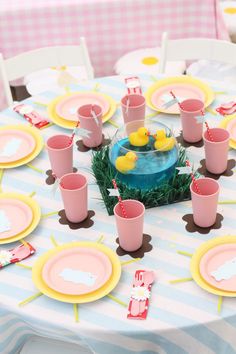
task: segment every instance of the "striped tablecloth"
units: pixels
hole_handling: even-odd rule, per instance
[[[123,266],[122,277],[112,294],[124,302],[128,304],[132,280],[136,269],[152,269],[156,272],[157,280],[153,288],[147,321],[126,320],[127,309],[107,297],[93,303],[79,306],[79,323],[74,322],[73,305],[58,302],[43,295],[24,307],[17,306],[21,301],[37,292],[31,280],[31,271],[12,264],[0,271],[0,352],[4,354],[15,354],[20,346],[33,334],[69,341],[87,346],[94,352],[100,354],[129,354],[133,353],[148,354],[154,353],[165,354],[226,354],[236,353],[236,299],[224,299],[221,315],[217,313],[217,297],[205,292],[193,282],[182,283],[171,285],[169,281],[176,278],[190,277],[189,265],[190,259],[177,253],[178,249],[191,253],[203,242],[216,236],[235,235],[235,205],[219,205],[218,211],[224,218],[221,228],[204,235],[197,232],[190,233],[186,231],[182,216],[191,213],[191,201],[146,210],[144,231],[152,237],[153,250],[145,255],[141,261]],[[36,254],[23,263],[31,266],[39,255],[53,247],[49,236],[53,234],[59,244],[75,240],[86,241],[96,241],[100,235],[104,235],[104,244],[116,250],[116,230],[113,216],[108,217],[97,186],[90,172],[90,164],[91,152],[75,152],[74,164],[77,168],[89,178],[89,209],[95,210],[94,225],[88,229],[71,230],[68,226],[59,224],[57,215],[42,219],[38,228],[27,239],[37,250]],[[51,187],[45,184],[45,172],[50,166],[45,150],[33,162],[34,166],[45,171],[40,173],[25,166],[4,172],[1,189],[6,192],[13,191],[28,194],[35,191],[35,197],[41,206],[43,214],[63,209],[59,191],[52,198]],[[95,80],[100,83],[100,91],[109,94],[118,102],[125,92],[124,79],[116,76]],[[230,177],[220,177],[219,182],[221,188],[220,200],[235,199],[236,181],[235,175]],[[1,124],[24,123],[26,122],[9,108],[0,114]],[[180,122],[179,117],[160,114],[157,118],[174,129],[175,135],[179,134]],[[190,147],[188,151],[190,161],[194,162],[195,168],[204,156],[203,148]],[[227,89],[226,94],[217,94],[212,107],[217,107],[219,103],[236,97],[236,90]],[[66,131],[54,125],[42,131],[45,140],[53,134]],[[117,130],[107,122],[104,126],[104,136],[112,136]],[[150,77],[141,76],[143,91],[151,84]],[[220,119],[217,115],[208,120],[210,126],[216,126]],[[90,82],[86,86],[72,87],[80,90],[93,88],[96,82]],[[120,108],[113,119],[118,124],[122,123]],[[226,90],[219,84],[211,84],[215,91]],[[128,255],[121,257],[121,261],[131,260]],[[57,93],[46,93],[45,97],[54,97]],[[230,151],[230,158],[235,158],[235,151]],[[6,245],[0,249],[8,249],[13,245]],[[32,104],[33,98],[26,101]]]

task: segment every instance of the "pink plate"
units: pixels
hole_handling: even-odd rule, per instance
[[[1,223],[0,227],[3,231],[3,223],[8,226],[8,230],[0,232],[0,239],[10,238],[22,232],[29,227],[32,221],[33,217],[33,213],[31,208],[25,203],[19,200],[12,198],[7,198],[5,199],[0,199],[0,207]]]
[[[169,113],[179,114],[179,109],[178,104],[176,104],[166,109],[162,106],[169,100],[164,100],[170,96],[169,101],[173,98],[170,94],[170,91],[174,91],[173,92],[177,98],[179,98],[180,102],[186,99],[198,99],[204,101],[205,101],[205,95],[201,89],[196,86],[190,84],[184,83],[180,83],[178,84],[170,84],[159,88],[155,91],[153,93],[151,97],[151,102],[153,106],[160,109],[164,112]]]
[[[236,244],[231,243],[219,245],[207,251],[201,259],[200,264],[200,273],[203,279],[209,284],[213,286],[218,289],[226,291],[236,291]],[[217,274],[218,280],[216,280],[216,272],[217,270]],[[212,272],[215,272],[213,277]],[[224,266],[224,268],[221,267]]]
[[[94,104],[98,105],[102,108],[103,116],[109,111],[110,105],[108,101],[101,95],[99,95],[95,92],[86,92],[82,93],[79,93],[68,96],[61,100],[56,106],[56,113],[62,118],[66,120],[74,121],[78,121],[77,112],[79,107],[83,105],[90,104]]]
[[[8,163],[19,160],[27,156],[32,153],[35,148],[36,144],[35,140],[32,135],[24,131],[20,130],[12,129],[4,130],[0,131],[0,163]]]
[[[230,139],[234,140],[236,143],[236,118],[232,119],[228,124],[226,130],[227,128],[227,130],[230,134]]]
[[[102,252],[94,248],[78,247],[74,247],[74,248],[62,250],[44,264],[42,273],[42,277],[45,282],[50,288],[63,294],[72,295],[80,295],[92,292],[103,286],[109,279],[112,273],[112,265],[108,256],[107,256]]]

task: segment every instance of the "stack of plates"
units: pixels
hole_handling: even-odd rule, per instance
[[[117,284],[120,278],[121,272],[121,267],[119,259],[115,253],[107,247],[98,243],[88,242],[74,242],[57,247],[49,251],[40,257],[36,262],[33,268],[32,276],[35,286],[45,295],[59,301],[70,303],[84,303],[97,300],[105,296],[111,292]]]
[[[94,104],[98,105],[102,108],[103,114],[103,123],[110,119],[114,115],[117,106],[115,101],[109,96],[101,93],[95,92],[78,92],[76,93],[71,93],[60,96],[51,101],[48,107],[48,112],[49,116],[54,123],[62,127],[70,129],[74,129],[78,121],[77,112],[78,108],[86,104]]]
[[[193,256],[191,262],[191,270],[192,276],[196,283],[205,290],[216,295],[230,297],[236,297],[236,236],[225,236],[223,237],[218,237],[206,242],[200,246]]]
[[[181,76],[179,77],[173,77],[169,78],[161,79],[154,83],[147,91],[145,95],[146,97],[147,105],[154,110],[157,111],[170,114],[179,114],[179,108],[178,104],[173,105],[166,109],[163,105],[169,101],[173,98],[169,92],[172,91],[180,102],[186,99],[198,99],[204,102],[206,107],[212,103],[214,99],[214,94],[210,87],[206,84],[198,79],[187,76]]]
[[[0,167],[1,169],[18,167],[19,166],[26,164],[34,159],[41,151],[43,147],[43,140],[40,134],[37,129],[24,125],[9,125],[0,128]]]
[[[230,139],[229,146],[234,149],[236,149],[236,116],[234,113],[233,115],[229,115],[221,121],[220,126],[222,128],[223,128],[227,129],[230,134]]]
[[[41,215],[41,211],[39,206],[36,201],[29,197],[21,194],[15,193],[0,193],[0,221],[1,219],[0,228],[0,244],[5,244],[14,242],[18,240],[22,239],[30,234],[37,226],[40,220]]]

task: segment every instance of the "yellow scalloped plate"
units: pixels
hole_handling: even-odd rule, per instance
[[[179,114],[179,112],[174,113],[169,112],[163,108],[161,107],[157,107],[152,104],[152,96],[154,92],[161,88],[168,85],[185,84],[191,85],[197,87],[204,93],[205,97],[205,107],[209,106],[213,101],[214,99],[214,93],[212,89],[204,82],[198,79],[185,75],[184,76],[174,77],[172,77],[161,79],[156,82],[151,86],[150,86],[145,94],[146,100],[147,105],[152,109],[159,112],[171,114]]]
[[[6,244],[14,242],[24,238],[33,232],[34,230],[38,225],[40,221],[41,217],[41,210],[39,205],[38,204],[33,198],[26,195],[15,193],[0,193],[0,197],[1,199],[10,198],[22,201],[30,207],[32,211],[33,215],[32,221],[30,225],[24,230],[20,233],[12,237],[5,239],[0,239],[0,244]]]
[[[69,303],[85,303],[94,301],[99,299],[107,295],[115,288],[119,281],[121,274],[121,266],[120,261],[117,255],[109,248],[101,244],[93,242],[73,242],[66,244],[62,245],[50,250],[41,256],[35,263],[32,270],[32,279],[36,287],[45,295],[56,300]],[[60,293],[50,288],[43,280],[42,275],[42,271],[45,264],[51,257],[59,253],[63,250],[73,248],[75,247],[79,247],[94,248],[102,252],[109,257],[112,264],[112,274],[109,280],[100,288],[93,292],[87,294],[79,295],[69,295]]]
[[[28,163],[38,156],[42,149],[44,145],[43,139],[40,133],[36,128],[25,125],[7,125],[0,128],[1,131],[12,129],[15,129],[23,131],[28,133],[34,138],[36,145],[33,151],[28,155],[23,158],[16,161],[9,162],[5,163],[0,163],[0,169],[5,169],[18,167]]]
[[[210,293],[220,296],[231,297],[236,297],[236,292],[226,291],[218,289],[211,285],[206,282],[201,276],[199,268],[200,268],[200,262],[205,253],[209,251],[211,249],[219,245],[228,244],[230,243],[235,244],[236,242],[236,236],[223,236],[225,237],[220,237],[214,238],[204,243],[198,248],[194,254],[191,259],[190,268],[192,276],[195,282],[203,289],[209,292]]]
[[[233,115],[229,115],[223,119],[220,123],[219,127],[226,129],[227,129],[227,126],[230,121],[236,118],[236,116],[234,113]],[[234,149],[236,149],[236,142],[234,140],[230,139],[229,144],[230,147]]]
[[[61,96],[57,97],[50,102],[47,108],[48,114],[51,120],[57,125],[67,129],[74,129],[76,124],[76,122],[67,120],[60,117],[56,112],[56,105],[63,99],[76,93],[81,93],[79,92],[72,92]],[[103,96],[109,103],[110,107],[107,113],[102,117],[103,123],[104,123],[110,119],[114,114],[117,108],[117,104],[113,98],[105,94],[96,92],[97,96]]]

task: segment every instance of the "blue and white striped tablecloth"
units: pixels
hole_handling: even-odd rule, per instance
[[[74,322],[73,305],[59,302],[43,296],[23,307],[18,306],[19,302],[37,292],[31,279],[31,271],[14,265],[6,267],[0,271],[0,352],[14,354],[31,335],[37,335],[59,339],[80,344],[99,354],[129,354],[133,353],[148,354],[154,353],[163,354],[231,354],[236,353],[236,299],[230,298],[224,299],[221,315],[217,313],[217,297],[205,292],[193,282],[182,283],[171,285],[169,281],[176,278],[190,277],[190,259],[177,253],[177,249],[192,253],[203,242],[217,236],[234,235],[236,223],[235,219],[236,205],[219,205],[218,212],[224,216],[222,227],[205,235],[187,232],[182,216],[191,212],[191,201],[146,210],[144,232],[152,236],[153,249],[139,262],[124,266],[120,282],[112,294],[128,304],[131,288],[132,279],[136,269],[153,269],[157,275],[157,281],[153,287],[150,307],[147,320],[143,321],[127,320],[127,310],[107,297],[95,302],[79,306],[79,323]],[[91,152],[79,152],[75,150],[74,165],[89,178],[89,209],[95,210],[94,225],[88,229],[71,230],[68,226],[59,224],[57,215],[42,219],[39,226],[27,239],[37,250],[36,254],[23,263],[32,266],[37,257],[52,247],[50,237],[52,233],[59,243],[74,241],[96,241],[101,234],[105,235],[104,244],[115,250],[117,246],[115,241],[116,231],[113,216],[108,217],[97,186],[90,171]],[[35,198],[41,206],[43,214],[62,209],[62,202],[58,191],[53,199],[51,192],[51,187],[45,184],[46,175],[24,166],[19,168],[5,171],[2,182],[3,192],[16,192],[28,194],[35,191]],[[118,102],[126,91],[122,77],[105,77],[72,89],[92,89],[97,81],[101,84],[100,91],[109,94]],[[221,189],[220,199],[236,199],[236,180],[235,175],[231,177],[221,177],[219,181]],[[217,95],[212,107],[218,106],[220,102],[226,102],[236,98],[236,89],[224,88],[219,84],[213,82],[212,86],[215,91],[227,90],[226,94]],[[26,123],[23,119],[10,108],[0,114],[1,124]],[[180,124],[179,116],[169,116],[160,114],[156,117],[174,130],[176,136],[179,132]],[[189,158],[196,166],[204,156],[203,148],[188,147]],[[44,172],[50,168],[45,149],[32,163]],[[41,131],[45,139],[56,133],[66,131],[54,125]],[[117,129],[107,122],[104,126],[104,134],[111,137]],[[140,76],[142,85],[144,91],[152,82],[148,76]],[[213,115],[208,121],[210,126],[217,126],[221,118]],[[121,125],[122,121],[120,108],[112,119]],[[45,97],[56,97],[56,93],[45,93]],[[44,107],[34,106],[46,115]],[[122,256],[121,261],[130,260],[130,256]],[[235,159],[235,151],[230,151],[230,157]],[[1,249],[8,249],[13,245],[5,245]],[[25,100],[32,105],[33,98]]]

